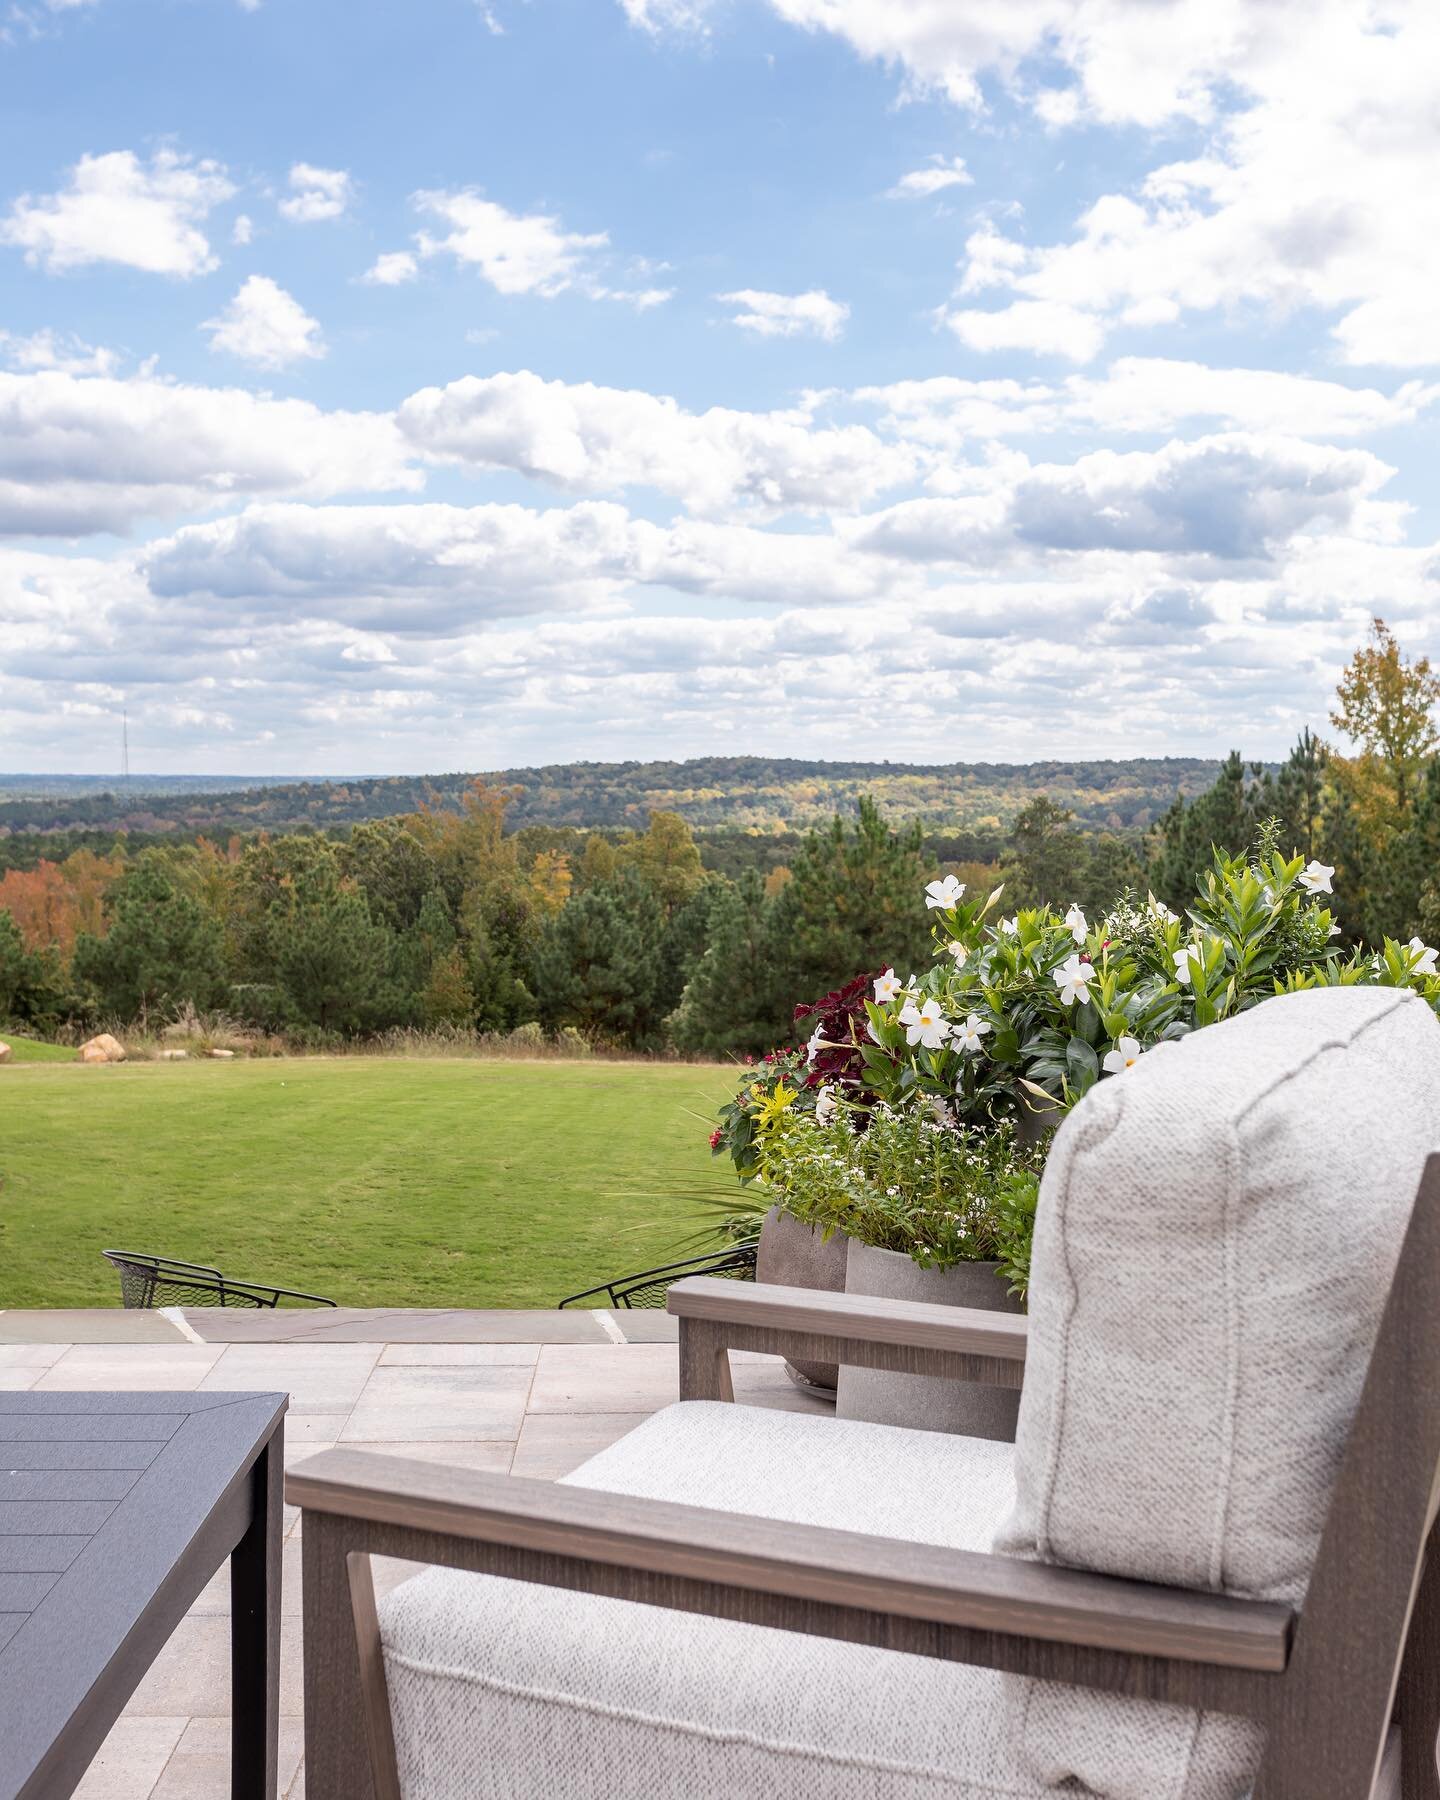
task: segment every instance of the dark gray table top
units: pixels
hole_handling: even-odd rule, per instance
[[[254,1510],[249,1473],[285,1410],[287,1395],[274,1393],[18,1393],[0,1393],[0,1796],[21,1793],[58,1737],[76,1726],[98,1742],[176,1621],[236,1542]]]

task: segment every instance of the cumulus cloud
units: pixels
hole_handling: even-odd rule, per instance
[[[278,202],[278,210],[282,216],[293,223],[308,223],[337,219],[345,214],[353,197],[353,183],[348,171],[327,169],[299,161],[291,167],[289,174],[290,195]]]
[[[928,198],[955,186],[973,184],[973,176],[968,172],[964,159],[959,156],[946,157],[936,153],[923,167],[905,173],[888,192],[887,197],[897,199]]]
[[[423,480],[391,417],[363,412],[325,413],[307,402],[258,396],[241,390],[166,383],[150,377],[85,379],[55,370],[28,374],[0,374],[0,531],[25,535],[124,532],[141,519],[209,510],[248,496],[287,495],[316,499],[352,492],[414,491]]]
[[[49,327],[25,336],[18,336],[0,329],[0,352],[12,367],[21,370],[55,369],[67,374],[111,374],[119,365],[120,359],[117,353],[109,348],[90,345],[71,333],[58,333]]]
[[[814,336],[828,342],[838,341],[851,312],[848,304],[834,300],[823,290],[810,290],[794,296],[750,288],[717,295],[717,300],[736,309],[730,322],[757,336],[787,338],[801,336]]]
[[[289,293],[267,276],[250,275],[224,310],[215,318],[205,322],[212,348],[268,369],[281,369],[301,359],[324,357],[326,348],[320,326]]]
[[[398,424],[419,453],[480,468],[508,468],[575,491],[613,491],[643,485],[677,497],[693,512],[712,513],[747,504],[770,510],[848,508],[913,477],[916,457],[904,447],[887,445],[864,426],[817,427],[810,409],[754,414],[717,407],[695,415],[667,397],[582,383],[568,384],[521,371],[483,378],[469,377],[412,395],[398,410]]]
[[[418,276],[418,264],[414,255],[407,251],[383,252],[360,280],[372,285],[395,286],[412,281]]]
[[[1019,300],[997,310],[959,309],[945,315],[944,322],[969,349],[986,352],[1022,349],[1083,362],[1095,357],[1105,338],[1104,326],[1091,314],[1063,303],[1044,300]]]
[[[417,193],[416,205],[450,228],[442,236],[423,231],[416,240],[423,257],[448,254],[464,265],[474,267],[500,294],[531,294],[552,297],[575,285],[591,254],[609,244],[606,232],[584,234],[567,231],[556,216],[544,214],[517,214],[469,189],[451,192],[435,190]]]
[[[67,185],[52,195],[20,195],[0,223],[0,242],[22,249],[28,263],[59,274],[94,263],[117,263],[148,272],[189,278],[218,266],[202,227],[210,211],[236,192],[220,164],[164,149],[156,152],[146,165],[129,150],[82,156],[71,170]]]

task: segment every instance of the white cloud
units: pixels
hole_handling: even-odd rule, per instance
[[[1024,349],[1040,354],[1058,355],[1077,362],[1088,361],[1096,355],[1104,341],[1104,327],[1092,314],[1060,302],[1045,300],[1018,300],[997,310],[960,309],[944,314],[944,323],[969,348],[984,352]]]
[[[67,187],[52,195],[18,197],[0,223],[0,242],[22,249],[28,262],[56,273],[96,263],[116,263],[153,273],[192,277],[218,266],[201,227],[211,210],[236,192],[221,166],[209,160],[194,161],[170,150],[159,150],[145,166],[130,150],[82,156],[71,170]]]
[[[114,350],[85,343],[73,334],[59,333],[48,327],[23,337],[0,330],[0,352],[12,367],[23,371],[58,370],[67,374],[112,374],[121,360]]]
[[[372,285],[395,286],[414,280],[418,273],[418,263],[409,251],[383,252],[371,267],[360,279],[364,282]]]
[[[288,178],[292,194],[278,203],[281,216],[294,223],[308,223],[337,219],[345,214],[353,198],[353,183],[348,171],[328,169],[302,162],[292,165]]]
[[[716,295],[718,301],[737,309],[730,322],[758,336],[777,337],[814,336],[828,342],[837,342],[851,313],[848,304],[834,300],[823,290],[809,290],[796,296],[751,289],[744,289]]]
[[[818,427],[809,408],[760,414],[715,407],[701,414],[688,413],[672,399],[638,391],[545,380],[527,370],[482,378],[470,377],[412,395],[397,412],[400,428],[420,453],[481,468],[506,467],[575,491],[612,491],[644,485],[675,496],[694,512],[713,513],[748,504],[767,510],[849,508],[914,477],[918,461],[907,448],[886,445],[864,426]]]
[[[566,231],[557,217],[543,214],[517,215],[470,189],[456,192],[428,191],[416,195],[416,204],[451,228],[443,237],[421,232],[416,239],[422,257],[450,254],[464,265],[474,266],[497,291],[507,295],[530,294],[552,297],[575,285],[591,253],[608,245],[607,233],[580,234]]]
[[[211,509],[248,496],[289,495],[320,500],[339,493],[416,490],[423,480],[391,417],[363,412],[325,413],[307,402],[258,396],[239,389],[214,389],[138,377],[126,380],[77,377],[58,371],[0,375],[0,531],[27,535],[126,532],[137,520]]]
[[[888,192],[887,197],[897,199],[928,198],[955,186],[973,184],[973,176],[969,173],[963,158],[959,156],[945,157],[937,153],[931,157],[926,165],[903,175]]]
[[[280,369],[300,359],[322,357],[327,353],[320,326],[291,295],[267,276],[251,275],[219,316],[204,323],[214,350],[225,352],[265,368]]]
[[[241,213],[235,218],[232,228],[232,243],[240,248],[249,245],[253,238],[253,221],[248,215]]]

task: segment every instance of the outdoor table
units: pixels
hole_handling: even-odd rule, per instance
[[[225,1558],[231,1558],[232,1794],[238,1800],[274,1800],[277,1775],[284,1393],[0,1393],[0,1800],[54,1800],[72,1793],[151,1662]]]

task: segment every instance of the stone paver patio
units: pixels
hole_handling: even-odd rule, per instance
[[[677,1395],[675,1324],[663,1314],[611,1312],[193,1311],[165,1314],[99,1309],[87,1312],[0,1312],[0,1388],[11,1390],[288,1390],[287,1465],[337,1443],[536,1478],[557,1479]],[[196,1603],[136,1692],[77,1793],[78,1800],[224,1800],[229,1792],[228,1578],[223,1570]],[[296,1800],[303,1794],[299,1517],[287,1507],[281,1677],[280,1794]],[[792,1384],[776,1359],[735,1356],[736,1401],[811,1411],[830,1411],[829,1402]],[[398,1564],[376,1567],[377,1585],[390,1586],[409,1570]]]

